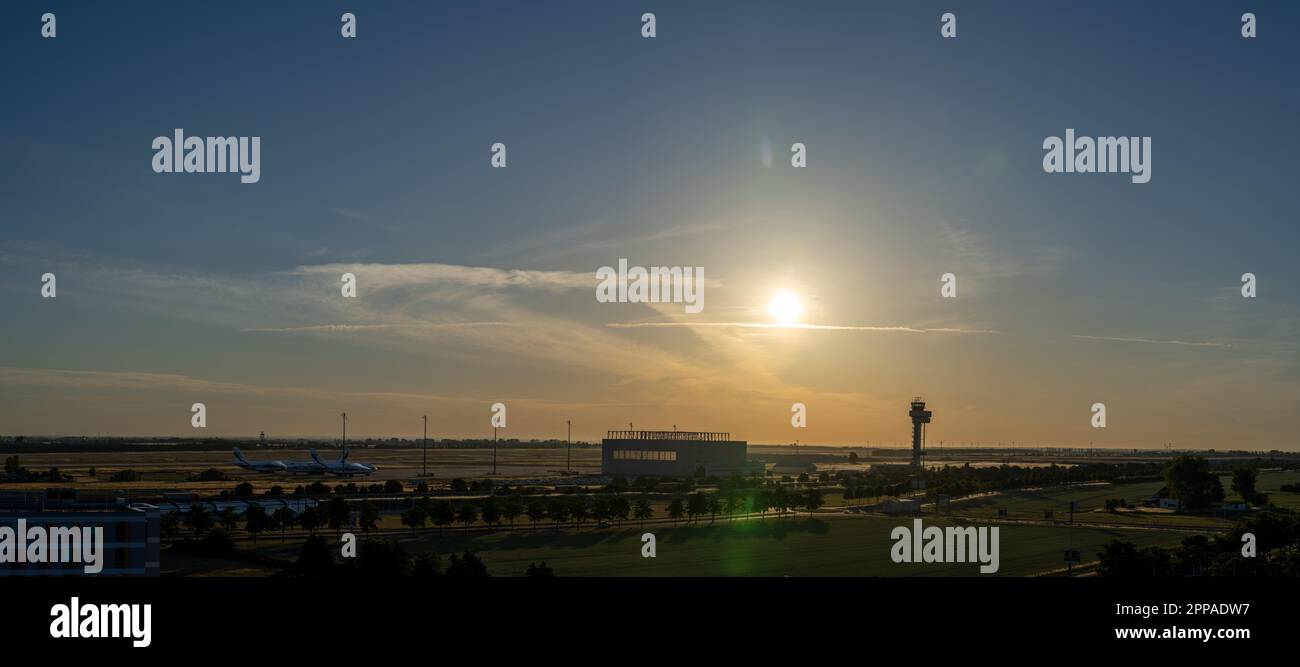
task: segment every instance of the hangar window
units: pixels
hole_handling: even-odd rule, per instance
[[[677,453],[673,451],[649,450],[617,450],[612,453],[615,460],[667,461],[677,461]]]

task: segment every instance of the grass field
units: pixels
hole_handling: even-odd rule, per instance
[[[1261,473],[1257,482],[1257,490],[1267,494],[1271,503],[1279,507],[1295,510],[1300,510],[1300,493],[1280,491],[1280,486],[1287,484],[1300,484],[1300,471],[1288,471],[1284,472],[1267,472]]]
[[[582,530],[545,528],[466,534],[450,528],[441,538],[436,530],[424,530],[414,539],[404,532],[398,538],[409,552],[435,551],[445,558],[452,552],[473,551],[481,557],[494,575],[522,575],[530,563],[544,561],[560,576],[760,576],[979,576],[977,564],[895,564],[890,558],[890,530],[899,525],[912,526],[912,518],[832,516],[811,520],[803,516],[781,520],[723,522],[674,527],[667,525]],[[1031,576],[1063,567],[1063,552],[1068,546],[1080,550],[1085,561],[1092,560],[1102,545],[1114,538],[1128,539],[1140,545],[1175,545],[1184,535],[1158,531],[1073,527],[1001,525],[999,576]],[[266,555],[293,560],[303,540],[292,538],[284,543],[264,538],[261,549]],[[641,557],[643,531],[656,534],[657,558]],[[924,519],[926,525],[960,525],[956,521]],[[235,575],[240,566],[230,564],[228,574]],[[168,571],[174,565],[164,558]]]

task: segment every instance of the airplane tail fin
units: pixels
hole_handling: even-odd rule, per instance
[[[236,459],[237,460],[242,463],[247,463],[247,460],[240,449],[236,446],[233,451]]]
[[[348,459],[349,451],[345,448],[342,452],[338,459],[338,463],[344,463]]]
[[[311,458],[318,464],[324,465],[316,449],[312,448],[310,451]]]

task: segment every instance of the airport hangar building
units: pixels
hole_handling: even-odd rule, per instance
[[[696,476],[702,468],[705,475],[720,476],[750,473],[747,455],[747,442],[732,440],[729,433],[720,432],[656,431],[609,431],[602,443],[602,474],[612,476],[640,477],[644,476],[685,477]]]

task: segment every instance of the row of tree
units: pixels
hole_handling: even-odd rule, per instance
[[[1098,575],[1112,577],[1153,578],[1195,576],[1251,576],[1300,577],[1300,522],[1294,513],[1262,512],[1237,523],[1227,534],[1211,537],[1196,535],[1185,538],[1179,546],[1168,548],[1152,546],[1138,548],[1133,542],[1115,540],[1107,544],[1097,555],[1099,561]],[[1249,545],[1241,539],[1246,532],[1254,536],[1255,555],[1247,558],[1242,551]]]
[[[522,496],[490,497],[477,501],[456,501],[427,497],[416,499],[401,515],[401,522],[414,532],[431,524],[441,531],[458,523],[466,529],[480,520],[491,528],[506,522],[513,530],[518,520],[527,519],[535,529],[538,523],[548,522],[555,527],[570,523],[597,522],[597,526],[612,522],[619,524],[633,520],[643,523],[655,517],[655,509],[648,497],[599,496],[559,496],[526,500]],[[337,534],[346,529],[357,528],[367,535],[378,528],[381,512],[367,499],[355,504],[337,496],[296,513],[284,505],[269,513],[262,505],[252,501],[243,514],[230,507],[215,513],[202,504],[193,504],[186,513],[170,512],[161,516],[161,532],[166,539],[175,538],[183,526],[199,539],[217,527],[229,532],[237,530],[241,521],[246,532],[256,541],[261,534],[280,531],[282,539],[287,530],[297,527],[312,533],[326,526]],[[663,512],[675,521],[697,522],[707,516],[712,523],[721,515],[729,520],[738,515],[757,513],[765,517],[770,510],[782,515],[800,509],[813,513],[824,504],[821,490],[814,488],[799,490],[784,486],[770,488],[721,490],[713,493],[700,492],[671,498]]]

